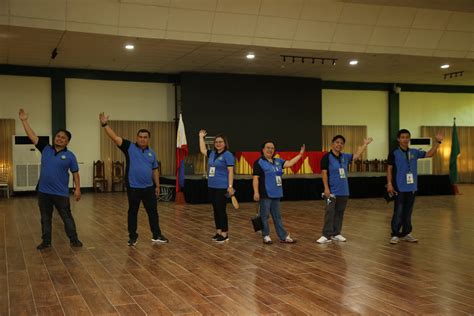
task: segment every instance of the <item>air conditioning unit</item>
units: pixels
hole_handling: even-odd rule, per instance
[[[41,161],[41,154],[27,136],[19,136],[15,135],[12,137],[13,149],[12,155],[13,161],[13,191],[34,191],[39,180]],[[44,137],[49,144],[49,136],[40,136],[42,140]]]
[[[432,138],[428,137],[425,137],[421,138],[412,138],[410,141],[410,148],[418,149],[421,150],[426,151],[426,152],[430,150],[432,146]],[[432,162],[432,158],[425,158],[417,160],[417,164],[418,174],[423,175],[430,175],[433,173]]]

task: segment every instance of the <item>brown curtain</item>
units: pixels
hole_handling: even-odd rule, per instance
[[[148,129],[151,133],[151,138],[150,147],[156,152],[157,157],[161,164],[161,175],[175,175],[176,137],[176,128],[174,122],[131,121],[109,121],[109,126],[120,136],[135,143],[136,134],[139,129]],[[101,153],[101,158],[105,163],[105,169],[106,179],[109,180],[109,189],[111,186],[111,171],[112,161],[125,161],[124,155],[112,141],[108,138],[103,129],[101,129],[100,143]]]
[[[13,178],[12,169],[13,171],[12,152],[13,147],[12,144],[12,137],[15,133],[15,119],[0,119],[0,172],[5,173],[7,176],[10,192],[13,190]]]
[[[457,126],[457,130],[461,153],[458,157],[457,164],[458,162],[458,181],[461,183],[474,183],[474,127]],[[445,138],[440,146],[437,153],[433,158],[433,174],[449,174],[449,164],[451,151],[452,137],[452,126],[421,126],[421,137],[434,137],[438,131],[444,132]]]
[[[367,137],[367,126],[360,126],[338,125],[323,125],[322,128],[322,151],[330,151],[332,138],[338,134],[343,136],[346,140],[345,145],[343,151],[347,153],[354,153],[357,151],[358,147],[362,145],[363,139]],[[366,161],[367,157],[367,153],[369,148],[362,153],[361,159]]]

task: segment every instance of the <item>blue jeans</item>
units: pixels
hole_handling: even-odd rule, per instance
[[[394,207],[394,211],[391,223],[391,229],[392,231],[391,236],[403,237],[412,232],[412,228],[411,219],[412,215],[413,207],[415,199],[415,192],[399,192],[395,199]],[[400,228],[402,229],[400,234]]]
[[[280,198],[264,198],[260,200],[260,214],[262,221],[263,227],[262,232],[262,236],[267,236],[270,232],[268,219],[270,214],[271,214],[276,231],[278,236],[280,240],[285,240],[288,234],[283,227],[280,211]]]

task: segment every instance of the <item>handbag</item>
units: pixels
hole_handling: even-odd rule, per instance
[[[260,216],[259,205],[258,203],[257,206],[257,212],[256,216],[252,217],[251,216],[251,221],[255,232],[262,230],[263,226],[262,220]]]

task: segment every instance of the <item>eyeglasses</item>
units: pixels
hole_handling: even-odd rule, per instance
[[[215,141],[215,143],[224,143],[224,141]]]

